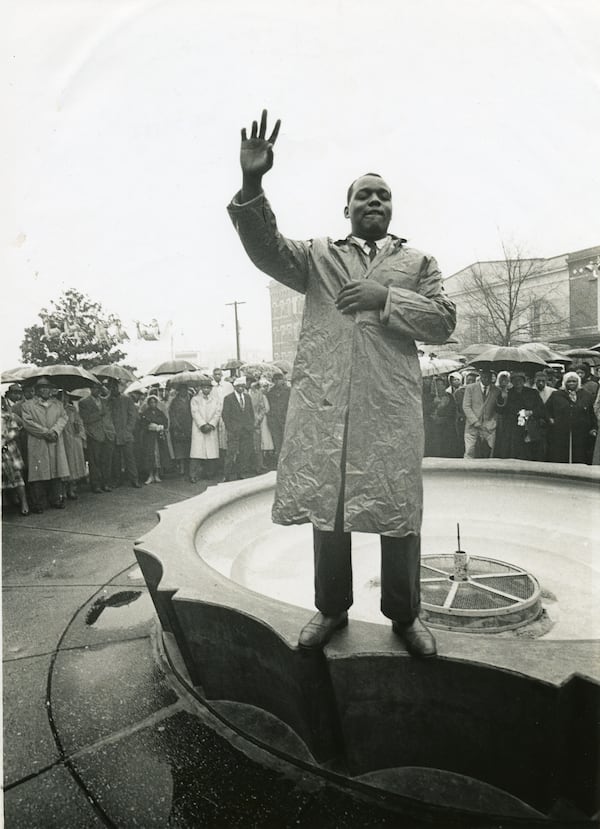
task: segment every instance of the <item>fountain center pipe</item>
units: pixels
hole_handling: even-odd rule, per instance
[[[468,581],[468,558],[467,553],[461,550],[460,535],[460,526],[457,522],[457,549],[454,553],[454,571],[451,577],[453,581]]]

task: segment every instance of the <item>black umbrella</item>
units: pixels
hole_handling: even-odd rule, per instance
[[[185,371],[195,371],[198,367],[189,361],[184,359],[173,359],[160,363],[147,373],[153,375],[176,374]]]
[[[106,365],[101,365],[90,369],[92,374],[98,377],[107,377],[128,384],[132,382],[136,379],[133,373],[124,367],[113,364]]]
[[[492,369],[497,371],[501,370],[514,371],[518,369],[522,369],[529,374],[539,370],[547,365],[546,361],[533,352],[523,348],[504,346],[495,346],[482,352],[475,358],[471,360],[471,364],[481,369]]]
[[[99,384],[99,380],[86,370],[78,366],[56,364],[51,366],[41,367],[30,373],[25,382],[26,385],[34,385],[37,379],[41,377],[46,377],[50,380],[52,384],[58,388],[68,391],[85,387],[90,387]]]

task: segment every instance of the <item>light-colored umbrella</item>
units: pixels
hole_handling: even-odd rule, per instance
[[[479,343],[470,345],[462,349],[462,354],[470,358],[478,355],[484,351],[488,349],[499,347],[495,345],[488,343]]]
[[[212,378],[203,372],[199,371],[186,371],[173,375],[168,382],[168,386],[181,385],[186,385],[190,386],[199,385],[201,381],[208,378],[212,383]]]
[[[91,373],[98,377],[106,377],[117,380],[118,382],[130,384],[136,379],[134,374],[127,368],[113,364],[109,364],[107,365],[102,365],[89,369]]]
[[[419,358],[422,376],[426,377],[431,376],[447,374],[463,367],[463,364],[457,360],[444,359],[440,358],[433,358],[426,355]]]
[[[550,348],[549,345],[541,342],[532,342],[530,343],[524,343],[519,345],[518,348],[527,350],[536,354],[546,362],[563,363],[568,363],[572,360],[564,354],[555,351]]]
[[[160,363],[147,373],[150,375],[171,375],[185,371],[193,371],[197,370],[197,366],[188,360],[182,359],[173,359]]]
[[[1,377],[1,383],[11,383],[20,382],[27,379],[31,374],[37,370],[38,366],[19,366],[2,372]]]
[[[565,355],[569,357],[571,362],[585,361],[591,365],[600,365],[600,352],[591,349],[576,348],[565,351]]]
[[[471,364],[481,369],[486,368],[488,369],[514,371],[519,368],[530,374],[546,366],[546,361],[533,352],[513,346],[493,346],[493,347],[480,353],[477,357],[471,359]]]
[[[293,367],[289,361],[283,360],[277,360],[273,361],[273,365],[280,371],[286,375],[290,375],[292,371]]]
[[[56,364],[56,365],[41,367],[30,373],[26,380],[28,385],[34,384],[36,379],[40,377],[47,377],[53,385],[66,391],[99,384],[99,380],[86,370],[81,367],[63,364]]]
[[[147,375],[140,379],[136,380],[124,389],[123,394],[127,395],[137,391],[144,391],[150,387],[156,385],[163,387],[166,386],[167,382],[172,379],[175,375],[171,374],[163,375],[158,376],[154,375]]]

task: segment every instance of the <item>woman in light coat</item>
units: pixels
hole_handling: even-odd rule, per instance
[[[61,509],[65,507],[63,480],[71,477],[64,445],[63,431],[69,419],[63,405],[49,395],[54,386],[43,376],[36,383],[36,397],[23,403],[21,414],[23,424],[28,436],[28,479],[31,485],[31,511],[35,513],[43,513],[46,486],[50,488],[49,501],[54,508]]]
[[[222,401],[220,395],[213,392],[211,378],[207,378],[201,382],[199,392],[191,399],[192,429],[190,460],[190,482],[195,483],[199,478],[209,478],[214,474],[215,462],[219,457],[219,438],[217,429],[222,411]]]

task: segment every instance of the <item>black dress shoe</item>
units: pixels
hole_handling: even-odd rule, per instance
[[[341,613],[333,616],[327,616],[320,612],[316,613],[308,623],[301,630],[298,642],[299,648],[312,649],[316,649],[325,645],[330,639],[334,632],[344,627],[348,624],[348,615],[346,610]]]
[[[132,487],[137,488],[141,488],[142,485],[137,481],[133,481],[131,484]]]
[[[66,502],[62,499],[52,504],[52,507],[56,509],[65,509],[66,507]]]
[[[405,623],[394,621],[392,623],[393,632],[397,634],[404,644],[407,650],[411,655],[419,657],[426,657],[435,656],[437,651],[435,640],[429,629],[428,629],[417,616],[411,623]]]

